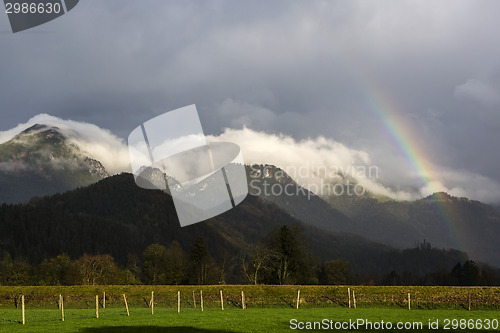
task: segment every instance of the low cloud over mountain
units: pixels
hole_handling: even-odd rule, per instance
[[[458,197],[465,197],[489,203],[500,203],[500,183],[479,174],[464,170],[457,170],[433,165],[433,174],[439,175],[439,179],[422,185],[414,171],[401,168],[399,164],[391,164],[389,155],[377,151],[371,152],[352,148],[333,140],[322,136],[301,140],[297,140],[290,136],[281,134],[271,134],[246,128],[242,129],[225,129],[220,136],[208,136],[211,141],[227,141],[239,144],[242,149],[244,158],[246,164],[273,164],[283,169],[301,185],[318,194],[332,194],[331,184],[342,183],[360,184],[365,190],[377,195],[381,195],[400,200],[411,200],[424,197],[436,191],[442,191]],[[0,144],[9,140],[17,134],[35,124],[43,124],[56,127],[72,143],[79,147],[94,159],[100,161],[109,173],[130,172],[128,149],[125,140],[104,129],[92,124],[69,120],[65,120],[45,114],[40,114],[10,130],[0,132]],[[22,168],[27,166],[4,163],[1,168]]]
[[[108,172],[112,174],[130,170],[128,149],[123,139],[118,137],[109,131],[92,124],[69,120],[65,120],[45,114],[40,114],[19,125],[11,129],[0,133],[0,144],[5,143],[21,132],[37,124],[42,124],[51,127],[57,127],[60,132],[72,143],[79,147],[91,157],[101,162]]]
[[[382,195],[399,200],[412,200],[427,196],[437,191],[446,192],[457,197],[465,197],[489,203],[500,202],[500,184],[489,178],[469,171],[449,169],[441,166],[433,165],[433,174],[439,175],[439,179],[430,183],[420,185],[418,176],[413,170],[401,169],[399,164],[395,165],[388,163],[385,155],[377,152],[373,155],[369,152],[350,148],[343,144],[324,137],[296,140],[290,136],[284,135],[269,134],[245,128],[240,130],[227,129],[219,136],[211,139],[234,142],[239,144],[243,151],[245,162],[249,164],[272,164],[278,166],[286,171],[301,185],[319,194],[323,194],[321,188],[331,182],[345,182],[349,179],[364,186],[366,190],[378,195]],[[341,178],[337,173],[344,174]]]

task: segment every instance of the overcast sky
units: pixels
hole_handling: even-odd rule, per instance
[[[500,1],[402,1],[174,1],[82,0],[74,10],[54,21],[24,32],[11,34],[6,14],[0,15],[0,131],[8,130],[38,114],[45,113],[61,118],[91,123],[110,130],[123,140],[139,124],[166,111],[196,103],[206,134],[220,135],[225,128],[254,130],[237,132],[248,148],[252,161],[260,148],[247,143],[258,133],[289,139],[291,149],[311,139],[318,154],[328,154],[320,137],[326,139],[330,148],[337,144],[356,152],[346,157],[365,156],[363,162],[380,166],[382,182],[397,191],[418,184],[402,153],[394,143],[370,102],[370,95],[382,94],[396,106],[390,111],[409,125],[424,148],[429,161],[442,176],[443,186],[452,193],[490,202],[500,202],[500,157],[498,146],[500,139],[500,22]],[[287,163],[287,151],[282,151],[282,163]],[[333,147],[330,154],[339,153]]]

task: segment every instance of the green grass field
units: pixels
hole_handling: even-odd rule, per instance
[[[336,286],[269,286],[265,285],[251,286],[225,285],[209,286],[82,286],[32,287],[26,286],[12,287],[0,286],[0,332],[193,332],[273,332],[296,331],[308,322],[321,322],[321,328],[332,328],[337,331],[373,332],[382,330],[381,321],[392,323],[391,332],[437,331],[428,325],[439,321],[439,330],[461,332],[479,331],[480,322],[483,329],[489,324],[489,331],[500,331],[500,287],[422,287]],[[413,322],[421,323],[421,328],[396,329],[398,321],[409,325]],[[26,324],[22,325],[20,294],[25,296]],[[59,294],[64,297],[65,321],[61,321],[61,312],[58,308]],[[363,320],[373,323],[372,329],[365,325],[353,326],[348,323]],[[95,295],[99,295],[99,319],[95,318]],[[177,313],[177,291],[181,291],[181,312]],[[130,312],[127,317],[122,294],[126,294]],[[245,291],[247,309],[242,309],[241,290]],[[154,290],[154,316],[148,305]],[[203,290],[204,312],[200,308],[200,290]],[[295,309],[298,289],[300,290],[299,309]],[[224,310],[221,310],[220,289],[224,297]],[[411,293],[411,310],[408,309],[407,293]],[[348,307],[348,287],[351,291],[351,308]],[[106,291],[106,308],[103,308],[102,296]],[[468,298],[471,294],[471,311],[468,311]],[[353,290],[356,296],[357,308],[354,308]],[[196,309],[193,298],[193,292],[196,299]],[[448,330],[444,328],[448,320]]]
[[[371,332],[382,331],[375,326],[383,320],[386,328],[387,322],[391,322],[393,327],[390,331],[397,332],[433,331],[462,332],[480,331],[473,328],[453,329],[452,324],[449,325],[450,330],[443,330],[446,319],[453,319],[469,321],[469,327],[476,327],[479,318],[485,326],[486,319],[490,319],[490,331],[498,331],[499,311],[437,310],[369,309],[322,308],[318,309],[309,308],[305,309],[229,309],[223,311],[219,309],[206,309],[203,313],[198,309],[186,309],[177,314],[177,309],[167,308],[156,308],[154,316],[148,308],[130,309],[130,314],[128,318],[124,309],[113,308],[111,309],[101,309],[99,319],[95,319],[95,310],[85,309],[70,309],[65,311],[65,321],[61,322],[61,315],[59,310],[38,309],[27,311],[25,325],[20,324],[21,311],[13,309],[0,309],[0,332],[161,332],[279,332],[292,331],[290,321],[296,318],[297,322],[320,322],[325,319],[334,321],[331,327],[335,328],[335,323],[363,320],[372,321],[373,329],[367,329],[366,325],[361,325],[355,329],[347,327],[341,331]],[[397,322],[402,322],[412,326],[414,322],[422,323],[423,330],[413,327],[406,329],[396,329]],[[428,329],[429,321],[434,322],[439,319],[439,330],[432,330]]]

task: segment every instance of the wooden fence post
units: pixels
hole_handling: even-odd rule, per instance
[[[60,304],[62,321],[64,322],[65,321],[64,314],[64,300],[61,294],[60,297]]]
[[[200,290],[200,299],[201,309],[202,313],[204,311],[203,296],[202,290]]]
[[[129,313],[129,310],[125,294],[123,294],[124,302],[126,307],[127,315],[127,316],[131,315]]]
[[[348,307],[351,308],[351,299],[350,288],[348,288]]]
[[[196,310],[196,303],[195,292],[193,289],[193,301],[194,307]]]
[[[103,295],[103,308],[106,308],[106,294],[104,290]]]
[[[242,303],[242,309],[246,309],[245,299],[245,295],[243,289],[241,293]]]
[[[181,305],[180,300],[180,291],[178,291],[178,313],[180,313],[180,303]]]
[[[352,293],[353,297],[353,303],[355,309],[356,307],[356,302],[355,293],[353,289]]]
[[[296,309],[300,308],[299,307],[300,297],[300,290],[298,290],[297,294]]]
[[[472,310],[471,309],[471,294],[472,293],[468,292],[468,311]]]
[[[221,309],[224,310],[223,294],[222,290],[220,290],[220,291],[221,305]]]
[[[97,294],[95,298],[96,312],[96,317],[98,320],[99,316],[99,307],[98,296]]]
[[[408,309],[411,310],[411,300],[410,293],[408,293]]]
[[[22,310],[22,323],[24,326],[25,322],[25,310],[24,295],[21,296]]]
[[[58,309],[61,309],[61,300],[62,296],[60,293],[58,303]]]
[[[151,314],[154,315],[154,291],[152,291],[151,294]]]

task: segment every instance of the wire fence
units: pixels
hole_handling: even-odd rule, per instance
[[[223,302],[226,309],[235,308],[243,309],[243,299],[247,308],[271,308],[275,307],[288,308],[319,308],[323,307],[370,308],[451,309],[500,309],[500,287],[424,287],[420,286],[408,287],[354,286],[291,286],[245,285],[185,286],[73,286],[51,287],[0,287],[0,307],[4,308],[21,307],[21,296],[24,296],[26,306],[33,308],[60,308],[60,297],[63,297],[66,308],[95,308],[96,296],[100,307],[124,307],[123,295],[126,295],[128,306],[132,308],[144,308],[151,307],[151,292],[154,292],[154,306],[170,308],[201,308],[201,294],[203,294],[203,308],[221,308]]]

